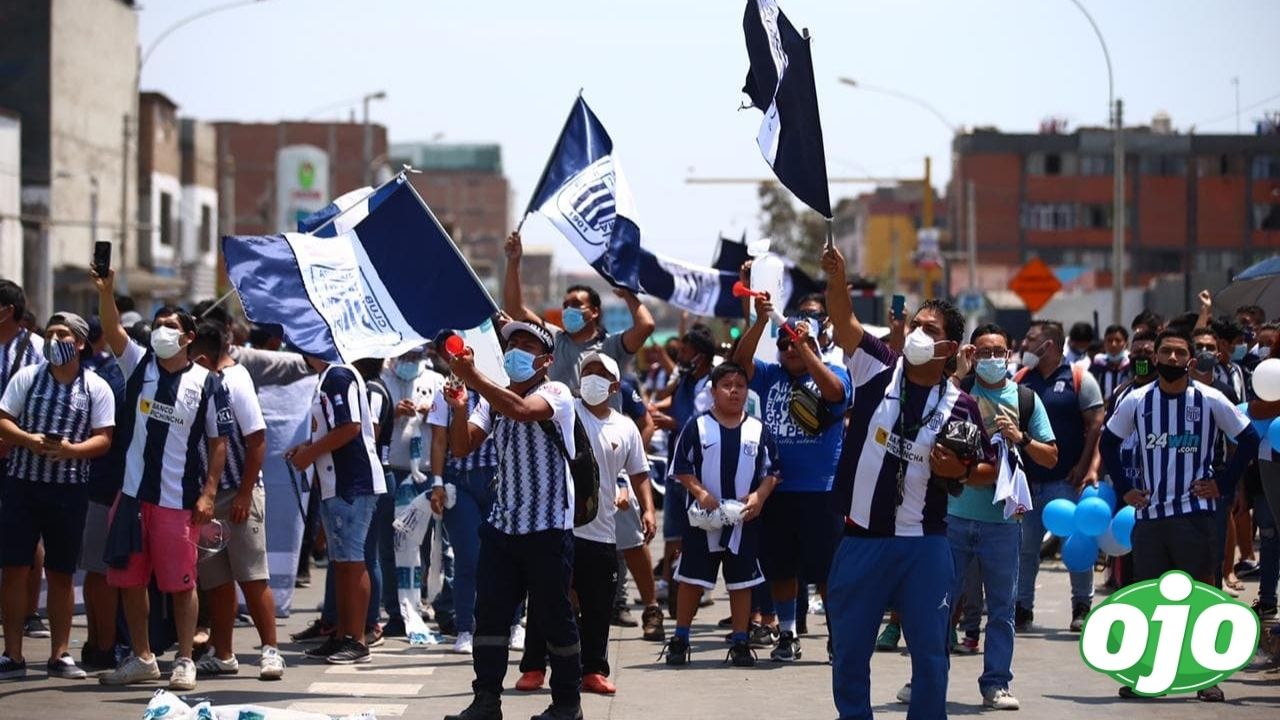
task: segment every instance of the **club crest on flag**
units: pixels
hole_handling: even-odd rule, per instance
[[[573,178],[557,193],[555,207],[569,224],[580,236],[582,241],[590,245],[603,247],[609,241],[617,214],[615,175],[611,158],[606,156],[598,159]]]
[[[345,335],[351,344],[395,345],[403,341],[403,334],[394,329],[374,294],[366,290],[368,283],[359,267],[338,267],[317,264],[310,266],[311,286],[316,290],[317,309],[336,331]]]

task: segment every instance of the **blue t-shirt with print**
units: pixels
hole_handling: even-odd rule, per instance
[[[995,486],[965,487],[960,496],[948,498],[948,514],[965,519],[994,523],[1017,522],[1017,518],[1010,517],[1007,521],[1003,516],[1004,503],[994,504]],[[996,419],[1001,413],[1017,424],[1019,411],[1018,386],[1009,380],[999,389],[986,388],[977,382],[968,393],[976,400],[989,437],[997,436]],[[1036,395],[1033,410],[1027,429],[1033,440],[1048,443],[1056,441],[1051,422],[1040,398]],[[1024,452],[1023,465],[1035,464]]]
[[[776,492],[830,492],[841,450],[844,427],[843,422],[836,422],[818,435],[809,435],[796,424],[790,413],[792,388],[795,383],[802,383],[817,395],[821,395],[814,380],[808,373],[794,378],[781,364],[755,360],[750,388],[759,395],[762,407],[762,420],[772,435],[777,448],[781,475]],[[826,365],[839,379],[843,387],[842,401],[827,404],[828,409],[837,416],[843,416],[851,401],[852,385],[846,368]]]

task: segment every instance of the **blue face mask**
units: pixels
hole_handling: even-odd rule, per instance
[[[1239,362],[1243,360],[1248,349],[1248,345],[1241,344],[1234,347],[1231,357],[1233,362]]]
[[[504,369],[512,381],[518,383],[529,381],[537,372],[534,366],[537,356],[518,348],[511,348],[504,355]]]
[[[984,358],[978,360],[976,368],[977,375],[985,382],[993,384],[997,383],[1007,378],[1007,361],[1002,358]]]
[[[44,354],[49,363],[55,366],[62,366],[78,356],[74,341],[55,339],[51,339],[46,341],[44,349]]]
[[[576,308],[565,308],[562,312],[562,321],[564,329],[568,332],[572,334],[579,332],[585,327],[586,321],[583,310]]]
[[[418,377],[421,373],[421,363],[414,361],[400,361],[396,363],[395,370],[396,376],[405,381],[410,381]]]
[[[1120,364],[1126,359],[1128,354],[1127,350],[1122,350],[1115,354],[1109,353],[1106,356],[1109,363],[1116,364]]]

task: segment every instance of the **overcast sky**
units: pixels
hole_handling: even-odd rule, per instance
[[[741,29],[744,3],[739,0],[265,0],[195,21],[165,39],[143,68],[142,87],[169,94],[183,114],[208,120],[269,121],[300,118],[329,106],[318,118],[347,118],[362,94],[383,89],[389,97],[372,105],[371,118],[387,126],[391,142],[426,140],[440,132],[445,141],[500,143],[517,215],[522,212],[579,87],[612,136],[639,207],[643,243],[657,251],[708,264],[718,232],[758,234],[754,187],[687,185],[687,176],[767,177],[769,170],[754,143],[760,112],[738,110],[747,63]],[[950,172],[950,131],[932,114],[900,99],[840,85],[840,76],[924,98],[956,125],[993,125],[1010,132],[1034,131],[1044,116],[1064,116],[1073,127],[1107,122],[1107,73],[1101,49],[1086,19],[1070,0],[781,0],[782,9],[796,26],[810,29],[830,176],[919,177],[925,155],[933,156],[935,185],[943,188]],[[1280,108],[1280,3],[1269,0],[1084,0],[1111,48],[1116,88],[1130,122],[1147,123],[1156,111],[1166,110],[1179,131],[1235,132],[1235,76],[1242,108],[1276,97],[1240,119],[1247,133],[1259,111]],[[149,0],[139,12],[142,48],[175,22],[222,0]],[[560,267],[582,266],[574,250],[544,222],[526,224],[527,242],[554,245]],[[832,185],[832,200],[862,191],[866,186]]]

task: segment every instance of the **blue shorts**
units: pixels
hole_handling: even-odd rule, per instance
[[[705,532],[696,528],[688,528],[681,547],[681,554],[674,571],[674,580],[708,589],[714,589],[722,568],[726,588],[731,591],[751,588],[766,581],[754,549],[755,543],[744,534],[739,554],[725,550],[710,552]]]
[[[662,522],[663,540],[669,541],[682,539],[688,527],[687,502],[687,490],[673,477],[668,477],[666,484],[666,490],[663,500],[663,518]]]
[[[329,559],[334,562],[365,562],[365,544],[373,516],[377,500],[376,495],[358,495],[349,502],[338,495],[321,501],[321,517],[325,531],[328,548]]]
[[[772,582],[800,578],[808,582],[825,584],[830,571],[831,563],[843,534],[843,518],[831,508],[830,492],[774,492],[764,504],[761,515],[763,534],[760,557],[765,573]]]

